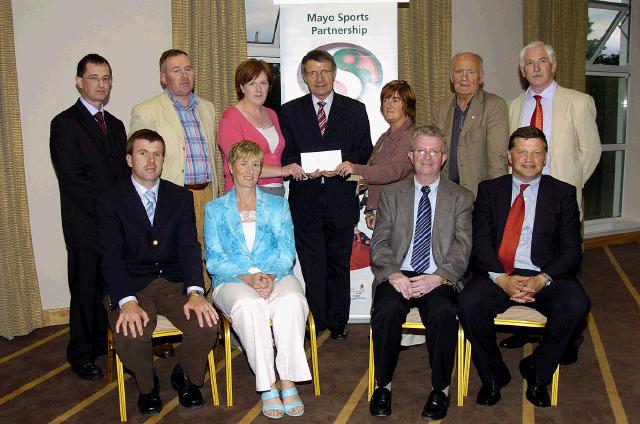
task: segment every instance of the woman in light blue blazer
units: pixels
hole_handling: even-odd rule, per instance
[[[298,395],[294,382],[311,380],[311,376],[304,349],[305,323],[309,310],[301,283],[291,274],[296,255],[294,242],[293,227],[287,200],[258,190],[256,186],[263,165],[263,153],[258,144],[245,140],[233,145],[229,154],[229,166],[234,182],[234,188],[224,195],[208,203],[205,208],[204,233],[206,265],[214,284],[213,300],[217,308],[229,318],[246,352],[249,363],[256,376],[256,390],[261,392],[263,414],[270,418],[281,418],[284,414],[298,416],[303,414],[304,407]],[[270,320],[273,328],[273,341],[271,336]],[[276,368],[280,381],[276,381]],[[276,353],[274,358],[274,339]]]

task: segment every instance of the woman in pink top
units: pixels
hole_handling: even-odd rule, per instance
[[[301,167],[296,163],[281,167],[281,157],[285,141],[281,132],[276,113],[271,109],[263,106],[273,81],[273,74],[269,65],[264,61],[250,58],[239,65],[235,74],[235,84],[238,102],[224,111],[221,117],[218,130],[218,143],[222,152],[224,164],[225,192],[230,190],[233,186],[233,180],[229,171],[228,160],[228,155],[233,145],[243,140],[250,140],[259,145],[264,154],[264,163],[258,184],[263,190],[280,196],[284,196],[283,177],[302,178],[304,173]]]

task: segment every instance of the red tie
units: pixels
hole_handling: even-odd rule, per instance
[[[321,101],[317,102],[317,103],[319,107],[317,112],[317,116],[318,124],[320,129],[321,135],[324,135],[325,131],[326,131],[327,119],[324,109],[326,102]]]
[[[98,111],[94,116],[98,123],[104,135],[107,136],[107,129],[103,114],[101,111]]]
[[[519,244],[522,227],[524,219],[525,209],[523,194],[524,191],[530,184],[521,184],[519,194],[515,199],[510,209],[500,247],[498,256],[506,274],[510,275],[514,269],[514,265],[516,250]]]
[[[542,96],[538,95],[533,95],[536,102],[535,108],[531,118],[530,125],[532,127],[539,128],[537,129],[543,130],[543,112],[542,108],[541,103]]]

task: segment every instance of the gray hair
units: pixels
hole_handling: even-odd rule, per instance
[[[443,154],[448,154],[448,145],[445,134],[435,125],[428,125],[424,126],[419,126],[413,131],[410,146],[410,151],[414,151],[415,147],[416,139],[421,136],[433,137],[438,138],[442,142],[443,150]]]
[[[452,75],[453,73],[453,68],[455,59],[459,56],[464,55],[470,55],[474,57],[475,59],[479,61],[480,67],[480,72],[484,75],[483,59],[480,55],[473,52],[465,51],[461,52],[458,52],[453,55],[450,62],[450,71]]]
[[[538,40],[531,42],[522,48],[520,52],[519,58],[520,62],[520,67],[524,67],[524,58],[526,50],[538,46],[542,46],[550,60],[553,65],[557,64],[556,57],[556,53],[553,47],[550,45]]]

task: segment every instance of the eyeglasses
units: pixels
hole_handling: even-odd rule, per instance
[[[317,78],[318,76],[322,76],[320,77],[325,78],[334,72],[333,70],[322,70],[320,71],[313,71],[305,72],[305,75],[309,76],[313,78]]]
[[[443,153],[442,151],[435,149],[416,148],[415,150],[414,148],[414,152],[421,156],[426,155],[428,155],[432,157],[440,157]]]
[[[403,102],[401,98],[397,97],[387,97],[382,100],[383,105],[384,104],[386,104],[390,103],[395,105],[400,104]]]
[[[105,85],[110,85],[112,82],[112,77],[108,76],[106,76],[100,77],[96,75],[92,75],[87,77],[83,77],[83,79],[90,81],[94,84],[99,84],[97,83],[101,82]]]

